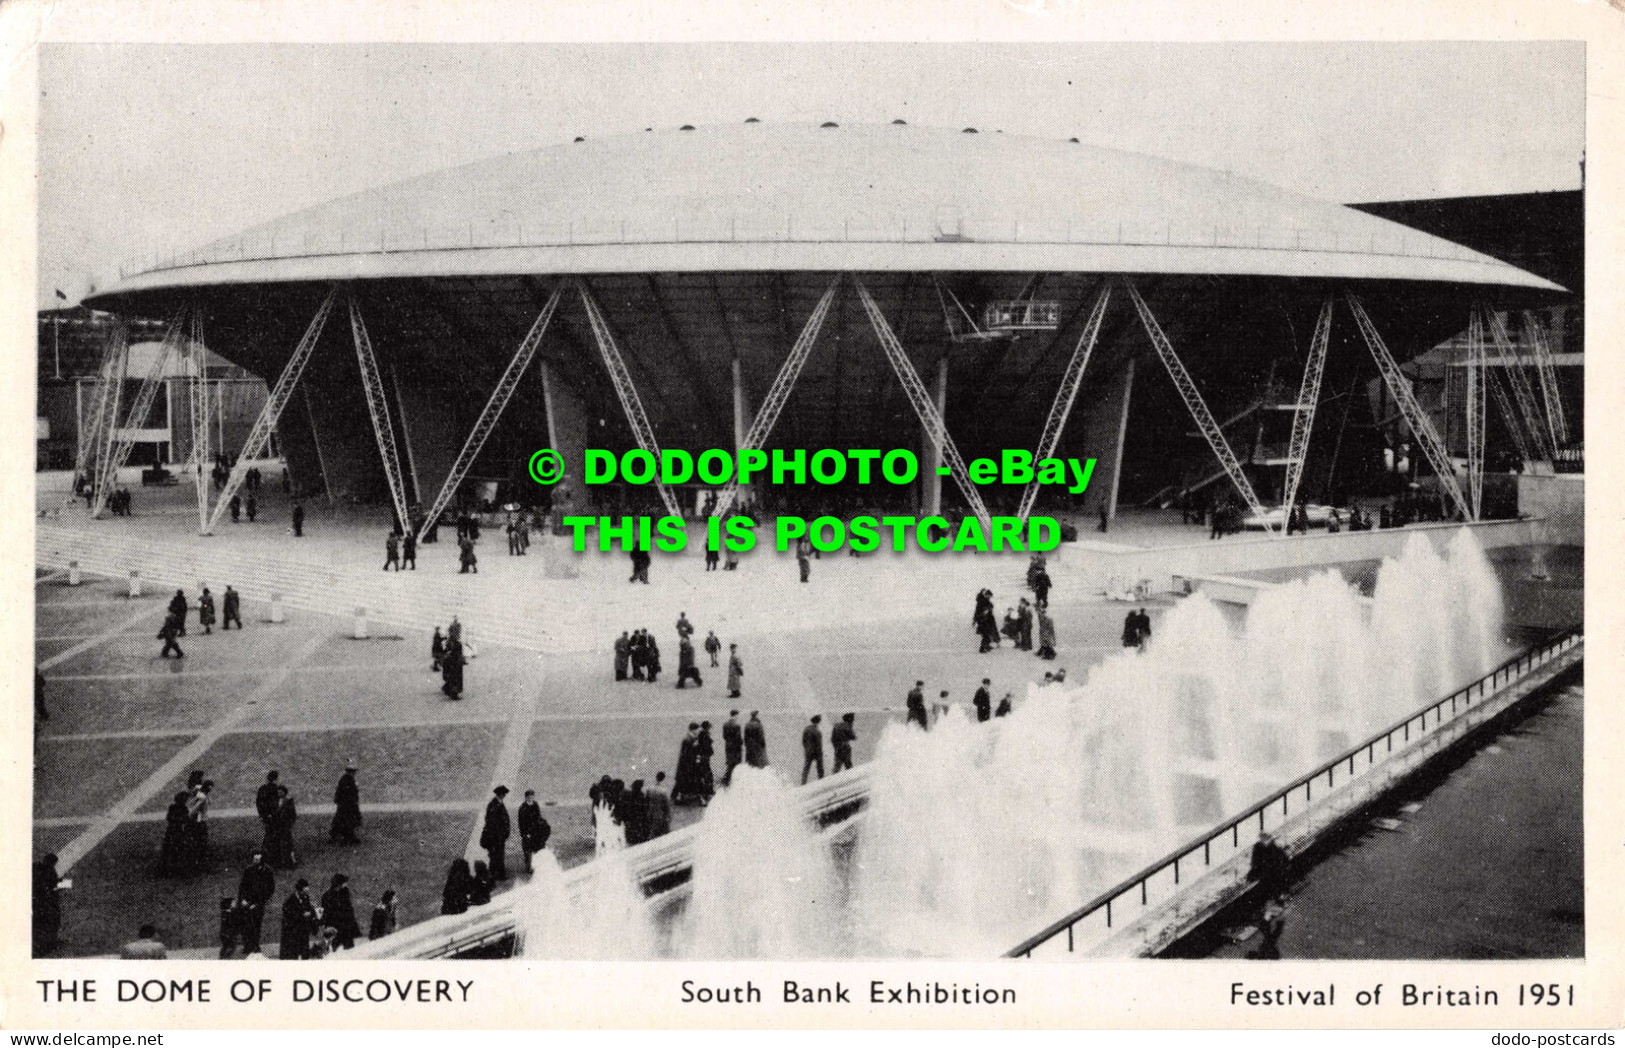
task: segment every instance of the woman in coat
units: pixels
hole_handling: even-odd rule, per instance
[[[204,587],[199,599],[199,622],[205,634],[212,633],[212,626],[216,620],[216,611],[214,599],[208,588]]]
[[[351,892],[347,885],[348,879],[344,874],[333,874],[329,889],[321,897],[322,925],[326,928],[331,928],[335,931],[334,942],[338,948],[351,949],[360,935],[360,927],[355,913]]]

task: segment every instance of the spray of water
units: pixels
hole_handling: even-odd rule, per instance
[[[1013,715],[983,726],[955,709],[927,731],[897,722],[877,740],[868,807],[849,861],[838,866],[774,772],[741,768],[701,824],[695,844],[692,898],[668,940],[671,952],[694,957],[991,956],[1197,833],[1410,711],[1487,670],[1502,655],[1501,598],[1495,575],[1472,535],[1462,529],[1439,555],[1426,535],[1412,534],[1402,556],[1381,566],[1373,597],[1364,599],[1332,571],[1263,591],[1238,625],[1199,593],[1170,610],[1145,652],[1125,651],[1098,664],[1081,684],[1033,686]],[[613,887],[581,932],[615,942],[568,955],[645,957],[655,936],[607,926],[620,916],[647,925],[643,909],[625,904],[629,881],[611,862],[603,873]]]

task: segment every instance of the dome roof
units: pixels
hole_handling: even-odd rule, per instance
[[[448,169],[323,203],[190,252],[124,268],[120,283],[102,294],[224,283],[507,274],[823,270],[1122,272],[1409,280],[1560,290],[1555,284],[1459,245],[1356,210],[1211,169],[1070,141],[897,124],[832,126],[750,123],[579,140]]]

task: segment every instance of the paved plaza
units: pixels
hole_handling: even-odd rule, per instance
[[[34,852],[56,851],[75,886],[65,895],[62,954],[109,954],[150,919],[176,950],[207,950],[217,942],[219,905],[262,838],[252,799],[267,770],[276,768],[298,802],[299,873],[278,872],[278,903],[298,875],[320,890],[336,871],[350,875],[359,910],[390,886],[399,892],[402,925],[437,914],[446,864],[476,843],[481,812],[494,784],[537,791],[554,832],[550,847],[567,867],[592,853],[586,788],[603,773],[629,781],[671,771],[687,723],[708,718],[718,730],[730,707],[762,710],[772,761],[788,775],[800,771],[799,731],[812,713],[857,712],[857,761],[867,761],[883,724],[902,717],[903,696],[916,678],[966,704],[982,676],[992,677],[995,701],[1062,665],[1075,674],[1119,647],[1123,605],[1071,596],[1053,601],[1061,657],[1053,664],[1009,647],[980,656],[970,622],[974,594],[982,584],[994,588],[1000,611],[1019,596],[1020,565],[1010,559],[924,558],[917,571],[874,572],[866,559],[825,556],[807,588],[794,584],[794,561],[747,554],[738,573],[703,573],[699,557],[658,562],[650,586],[628,586],[619,554],[588,557],[579,579],[548,579],[539,557],[509,558],[500,531],[486,532],[480,576],[456,576],[451,543],[425,549],[418,573],[389,578],[423,615],[447,579],[457,584],[475,650],[463,702],[447,700],[429,666],[429,629],[375,612],[369,640],[353,640],[349,606],[326,615],[289,602],[285,623],[270,624],[265,600],[245,588],[244,631],[201,635],[193,609],[181,659],[161,659],[155,634],[176,582],[149,570],[141,598],[129,598],[127,579],[89,575],[72,587],[62,571],[42,565],[36,580],[36,660],[45,676],[50,719],[40,725],[35,744]],[[277,521],[275,498],[258,524],[213,540],[197,538],[174,489],[147,500],[147,516],[71,524],[114,543],[135,535],[157,564],[180,550],[190,570],[184,587],[195,605],[199,578],[218,596],[232,578],[213,567],[255,544],[310,558]],[[175,879],[155,876],[165,806],[194,768],[211,778],[212,871]],[[743,698],[733,702],[701,650],[702,688],[675,689],[676,611],[685,609],[699,632],[740,644],[746,674]],[[613,681],[609,648],[613,625],[648,628],[660,639],[665,670],[658,684]],[[373,571],[374,528],[314,514],[310,530],[337,573]],[[328,844],[333,788],[347,761],[357,763],[365,822],[359,846]],[[478,624],[501,619],[523,640],[528,622],[546,620],[552,642],[525,646],[489,640]],[[679,807],[678,826],[703,813]],[[62,501],[42,492],[41,506]]]

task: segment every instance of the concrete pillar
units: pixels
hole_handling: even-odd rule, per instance
[[[365,607],[357,607],[354,614],[352,638],[358,640],[370,639],[368,611]]]
[[[68,567],[67,582],[68,586],[77,586],[81,584],[81,578],[79,562],[76,560],[70,560]]]
[[[285,621],[282,597],[281,593],[272,593],[269,604],[269,621],[272,623],[281,623]]]
[[[139,598],[142,594],[142,588],[139,572],[135,570],[131,570],[129,574],[129,585],[128,596],[131,598]]]
[[[937,472],[943,462],[942,451],[926,436],[921,459],[921,516],[940,515],[942,506],[942,478]],[[945,351],[938,363],[934,401],[939,415],[946,420],[946,404],[949,369],[949,357]]]

